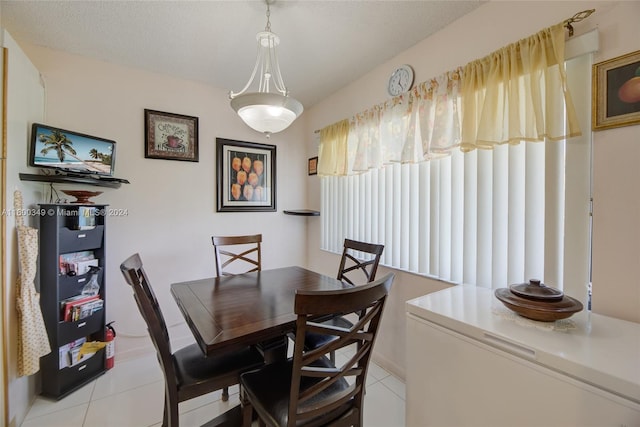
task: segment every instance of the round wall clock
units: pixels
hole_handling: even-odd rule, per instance
[[[411,66],[405,64],[398,67],[391,75],[388,82],[388,93],[392,96],[397,96],[411,89],[414,81],[414,72]]]

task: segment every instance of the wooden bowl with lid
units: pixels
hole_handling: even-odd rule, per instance
[[[527,283],[512,285],[508,288],[500,288],[495,290],[495,295],[506,307],[522,316],[533,320],[549,322],[567,318],[583,309],[583,304],[579,301],[566,295],[558,289],[544,285],[538,280],[532,279]]]

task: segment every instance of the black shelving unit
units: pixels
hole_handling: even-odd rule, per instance
[[[41,395],[59,400],[105,372],[105,348],[100,350],[92,356],[78,363],[71,363],[66,346],[83,338],[87,341],[105,341],[106,283],[105,217],[103,213],[106,205],[39,204],[41,214],[39,226],[40,241],[39,262],[40,304],[52,351],[51,353],[41,358],[42,386]],[[84,286],[90,281],[91,274],[72,275],[65,273],[60,256],[90,250],[101,268],[97,278],[100,285],[99,297],[103,302],[103,308],[86,317],[78,320],[64,320],[63,300],[80,295]],[[95,227],[88,229],[78,229],[78,219],[83,207],[95,208],[94,213]]]

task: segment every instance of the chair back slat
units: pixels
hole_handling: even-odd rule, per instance
[[[262,234],[257,235],[235,236],[212,236],[212,241],[214,248],[216,270],[218,277],[250,272],[261,271],[261,250]]]
[[[342,281],[355,286],[357,284],[370,282],[375,280],[378,266],[384,249],[384,245],[362,242],[349,239],[344,239],[343,251],[337,278]]]
[[[132,287],[138,308],[147,326],[152,341],[156,349],[158,358],[166,380],[169,387],[176,387],[176,373],[169,338],[168,330],[158,302],[144,269],[140,256],[136,253],[125,260],[120,266],[121,271],[127,283]]]
[[[300,290],[296,292],[294,310],[297,316],[288,420],[288,426],[295,426],[306,420],[310,420],[332,411],[343,411],[339,425],[362,425],[361,419],[366,375],[372,351],[386,299],[395,276],[391,273],[381,279],[355,287],[332,291],[304,291]],[[330,352],[355,343],[356,353],[343,364],[329,368],[326,357]],[[350,329],[318,323],[314,320],[328,316],[353,314],[358,314],[358,320]],[[305,333],[310,332],[331,335],[337,338],[313,350],[304,352]],[[344,384],[347,377],[353,378],[349,386],[334,392],[337,384]]]

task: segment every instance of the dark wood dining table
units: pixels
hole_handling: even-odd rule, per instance
[[[334,290],[350,287],[338,280],[300,267],[287,267],[269,270],[171,284],[171,292],[188,324],[198,344],[207,356],[220,351],[231,350],[249,345],[258,345],[263,351],[267,363],[286,355],[286,334],[295,330],[294,298],[296,290]]]

